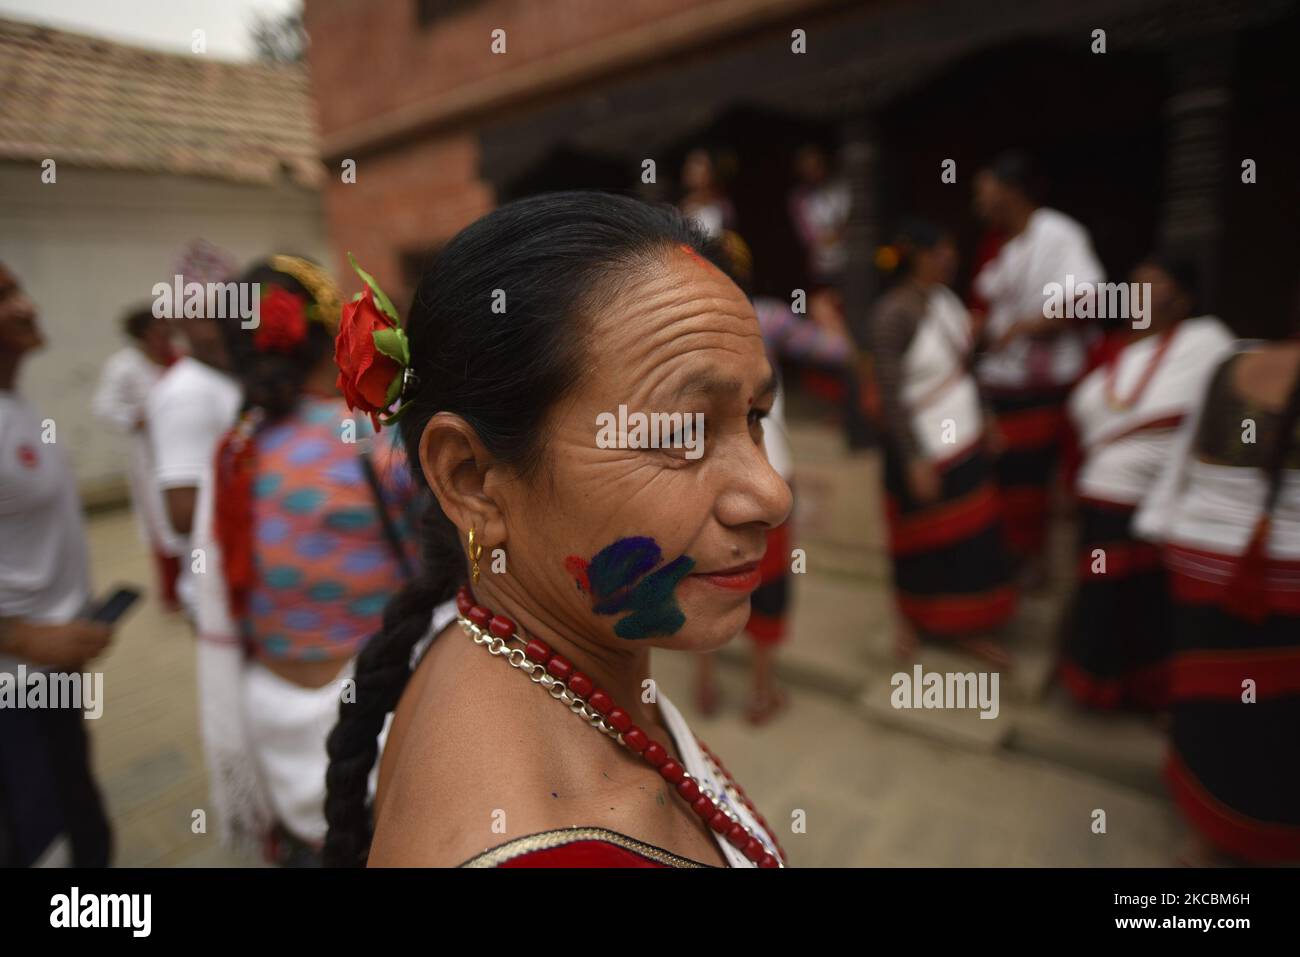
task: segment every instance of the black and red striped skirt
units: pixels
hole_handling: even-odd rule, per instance
[[[790,519],[781,525],[768,530],[766,538],[766,551],[760,563],[760,584],[751,597],[751,613],[744,630],[756,644],[776,645],[785,637],[787,609],[789,604],[791,551],[790,544]]]
[[[934,636],[962,636],[992,629],[1004,623],[1014,612],[1017,595],[1002,535],[999,499],[991,464],[981,445],[974,445],[950,459],[936,463],[942,485],[938,501],[923,504],[914,500],[907,486],[902,458],[887,445],[885,455],[886,507],[896,600],[901,612],[919,631]]]
[[[1230,582],[1231,556],[1173,546],[1165,552],[1174,611],[1169,686],[1173,720],[1170,751],[1165,778],[1182,813],[1219,851],[1253,863],[1300,863],[1300,561],[1269,561],[1265,575],[1266,595],[1263,621],[1248,621],[1223,604]]]
[[[1065,405],[1071,386],[1054,386],[1023,390],[985,389],[1004,447],[996,462],[996,475],[1002,507],[1006,544],[1015,558],[1027,558],[1041,553],[1045,544],[1049,518],[1050,493],[1068,428]]]
[[[1098,709],[1129,707],[1145,710],[1161,710],[1167,703],[1170,601],[1159,548],[1134,538],[1130,531],[1135,506],[1086,498],[1080,500],[1076,588],[1065,622],[1063,654],[1060,670],[1061,682],[1079,703]]]

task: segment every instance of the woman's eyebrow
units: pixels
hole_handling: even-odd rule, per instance
[[[744,390],[744,383],[738,378],[705,372],[688,378],[676,391],[674,396],[678,399],[698,395],[737,394]],[[777,377],[775,370],[771,370],[764,381],[753,394],[754,401],[763,398],[776,391]]]

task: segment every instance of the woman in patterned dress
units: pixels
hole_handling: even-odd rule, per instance
[[[412,490],[402,462],[394,463],[373,436],[371,421],[350,412],[336,384],[332,345],[341,306],[332,280],[314,264],[295,257],[276,256],[244,273],[239,282],[256,284],[261,296],[257,326],[247,329],[238,321],[223,321],[227,347],[244,392],[243,416],[219,448],[212,518],[220,555],[210,556],[199,597],[226,626],[201,635],[205,655],[203,723],[225,826],[237,837],[261,841],[273,862],[303,864],[316,863],[325,834],[324,799],[325,743],[358,647],[379,628],[383,607],[402,582],[406,565],[404,509]]]

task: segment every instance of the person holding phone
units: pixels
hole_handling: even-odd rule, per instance
[[[19,668],[78,672],[107,649],[113,633],[109,625],[83,618],[90,596],[87,549],[77,489],[62,449],[51,440],[37,411],[14,390],[18,372],[26,357],[44,345],[35,307],[10,270],[0,263],[0,674],[20,675]],[[80,709],[50,708],[0,708],[0,865],[28,866],[44,859],[61,834],[68,836],[73,867],[108,866],[112,848],[111,829],[91,769],[88,737]]]

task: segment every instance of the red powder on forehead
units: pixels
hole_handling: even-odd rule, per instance
[[[716,270],[715,266],[702,256],[694,248],[684,243],[679,245],[680,249],[699,265],[704,268],[711,271]]]

